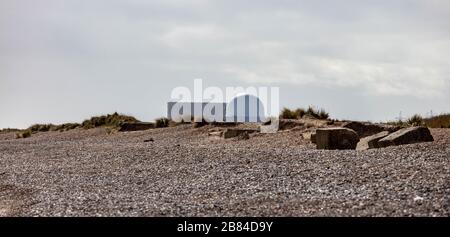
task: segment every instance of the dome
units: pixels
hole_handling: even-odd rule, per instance
[[[260,99],[256,96],[248,94],[239,94],[235,97],[228,103],[226,111],[226,122],[261,122],[265,121],[265,109],[263,104]]]

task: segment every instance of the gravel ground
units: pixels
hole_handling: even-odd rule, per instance
[[[0,134],[0,216],[261,216],[450,216],[450,129],[432,129],[435,142],[364,151],[320,151],[302,137],[300,130],[284,131],[277,134],[253,134],[249,140],[224,140],[208,136],[208,127],[193,129],[187,125],[178,127],[135,132],[108,134],[105,129],[79,130],[41,133],[26,139],[14,139],[14,134]],[[143,142],[151,138],[155,141]]]

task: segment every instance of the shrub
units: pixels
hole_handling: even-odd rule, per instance
[[[170,122],[171,121],[167,118],[158,118],[160,119],[156,119],[155,122],[155,128],[161,128],[168,127]]]
[[[31,130],[27,129],[28,130],[25,130],[21,132],[16,133],[16,138],[18,139],[22,138],[26,138],[30,137],[32,133]]]
[[[429,118],[424,119],[424,124],[425,122],[426,126],[433,128],[448,127],[450,128],[450,114],[443,114],[441,115],[440,115]]]
[[[283,108],[282,113],[281,111],[280,118],[283,119],[296,119],[298,118],[294,111],[291,110],[287,108]]]
[[[297,119],[302,118],[305,114],[306,113],[304,109],[302,108],[298,108],[295,110],[289,110],[291,109],[284,107],[280,115],[280,118],[283,119]]]
[[[31,133],[44,132],[50,131],[55,125],[51,124],[36,124],[31,126],[26,130],[30,130]]]
[[[319,117],[317,118],[324,119],[328,119],[329,117],[329,113],[327,113],[324,109],[320,109],[319,114],[318,112]]]
[[[18,132],[22,131],[20,129],[12,128],[6,128],[4,129],[0,129],[0,133],[5,133],[14,132]]]
[[[320,109],[318,110],[311,106],[309,106],[305,114],[314,118],[319,119],[328,119],[329,117],[329,113],[327,113],[324,109]]]
[[[66,131],[80,127],[81,125],[77,123],[67,123],[59,125],[47,124],[37,124],[33,125],[26,129],[31,131],[31,133],[43,132],[54,131]]]
[[[309,106],[307,110],[302,109],[304,108],[299,108],[295,110],[291,110],[287,108],[283,108],[282,113],[281,111],[280,118],[283,119],[297,119],[301,118],[306,115],[313,118],[320,119],[327,119],[329,118],[329,114],[323,109],[316,110],[316,109],[311,106]]]
[[[93,117],[89,119],[84,121],[81,125],[81,127],[87,129],[106,126],[107,127],[120,127],[121,124],[127,122],[141,122],[135,118],[131,116],[124,115],[116,113],[112,114],[109,114],[101,116]]]
[[[70,130],[75,129],[81,126],[80,124],[76,123],[64,123],[66,124],[57,125],[53,126],[50,131],[59,131],[61,132]]]
[[[400,128],[405,128],[409,126],[408,123],[401,120],[396,120],[398,121],[389,121],[385,124],[389,125],[396,126]]]
[[[422,117],[419,115],[417,114],[413,116],[407,120],[407,124],[413,126],[420,126],[424,125],[424,121]]]
[[[294,112],[295,116],[297,116],[297,118],[302,118],[306,113],[306,111],[302,108],[297,108]]]

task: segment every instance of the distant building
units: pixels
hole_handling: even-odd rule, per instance
[[[241,94],[232,99],[229,103],[219,103],[197,102],[169,102],[168,105],[167,115],[169,119],[176,121],[191,121],[192,118],[202,118],[207,121],[212,122],[266,122],[265,113],[265,109],[263,104],[259,98],[255,96],[247,94]]]

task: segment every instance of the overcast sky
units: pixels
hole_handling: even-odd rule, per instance
[[[302,107],[313,105],[324,107],[334,118],[378,121],[393,120],[402,112],[405,117],[415,113],[426,115],[432,110],[435,114],[450,111],[450,0],[398,1],[385,0],[363,1],[282,1],[146,0],[0,0],[0,127],[25,127],[35,123],[79,122],[88,117],[116,111],[132,115],[142,120],[150,120],[165,115],[167,102],[174,87],[181,86],[192,87],[194,78],[203,78],[207,86],[280,86],[281,106]]]

